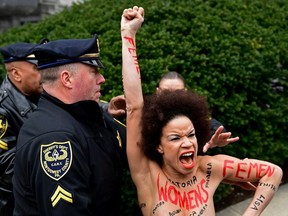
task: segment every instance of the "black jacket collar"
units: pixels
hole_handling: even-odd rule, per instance
[[[66,104],[57,98],[50,95],[45,91],[42,94],[41,98],[46,99],[52,102],[63,109],[67,111],[75,118],[79,121],[84,122],[88,124],[93,124],[96,122],[101,125],[106,127],[103,117],[103,110],[101,109],[96,101],[89,100],[81,101],[71,104]]]
[[[20,92],[12,83],[8,78],[7,76],[6,76],[1,85],[1,90],[3,95],[7,94],[14,104],[18,112],[21,113],[22,116],[26,115],[31,109],[33,110],[37,108],[38,98],[27,97]]]

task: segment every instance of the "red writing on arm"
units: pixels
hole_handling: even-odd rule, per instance
[[[135,53],[136,49],[134,48],[128,48],[129,53],[131,54],[135,54],[136,52]],[[134,57],[134,56],[133,55],[133,57]]]
[[[238,163],[237,167],[236,176],[237,178],[244,179],[244,177],[240,176],[240,172],[245,172],[246,170],[245,169],[241,169],[242,164],[244,167],[245,165],[246,167],[247,163]]]
[[[135,47],[135,42],[133,38],[124,36],[124,40],[125,38],[131,45]]]
[[[230,164],[234,164],[234,161],[230,160],[226,160],[224,161],[223,172],[223,176],[226,176],[226,171],[229,167],[229,169],[234,169],[234,167],[232,166],[227,165]]]
[[[237,178],[242,179],[251,177],[251,173],[254,172],[257,179],[267,174],[269,178],[270,177],[272,176],[275,170],[275,168],[270,166],[266,164],[260,163],[247,163],[243,162],[237,163],[237,166],[235,167],[233,166],[235,162],[231,160],[225,160],[223,163],[223,177],[226,176],[227,171],[228,169],[232,169],[232,170],[236,169],[235,178]]]
[[[128,43],[132,45],[133,47],[128,48],[128,51],[132,56],[134,60],[134,65],[136,66],[136,70],[138,74],[140,73],[140,69],[136,53],[136,47],[134,39],[130,37],[126,37],[125,35],[124,39],[128,41]]]
[[[256,173],[256,177],[259,178],[263,175],[269,174],[268,175],[268,177],[271,177],[273,174],[275,170],[275,167],[271,168],[273,167],[266,165],[268,164],[259,164],[261,165],[250,163],[249,172],[249,177],[250,175],[250,174],[254,169]]]

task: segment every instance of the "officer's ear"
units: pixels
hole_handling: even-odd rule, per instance
[[[61,71],[60,75],[60,79],[62,83],[65,87],[72,88],[72,81],[71,77],[72,79],[72,74],[71,72],[67,70],[62,70],[64,71]]]
[[[13,66],[9,68],[8,72],[8,76],[11,81],[21,82],[22,78],[22,73],[20,69],[19,71],[19,68]]]

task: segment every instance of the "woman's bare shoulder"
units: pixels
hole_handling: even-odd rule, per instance
[[[227,160],[235,160],[236,158],[231,156],[222,154],[217,154],[219,155],[208,156],[210,155],[198,156],[198,161],[200,169],[201,168],[205,168],[208,166],[206,165],[212,166],[213,164],[213,167],[222,166],[226,159]]]

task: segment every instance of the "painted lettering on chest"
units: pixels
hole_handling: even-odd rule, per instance
[[[169,216],[174,216],[180,213],[181,213],[181,209],[176,209],[178,210],[175,210],[171,212],[169,212]]]
[[[190,214],[188,215],[191,216],[199,216],[203,215],[208,206],[206,203],[204,206],[203,204],[203,206],[200,210],[199,212],[194,211]]]
[[[196,176],[193,176],[193,178],[185,182],[181,182],[172,180],[173,179],[168,178],[169,182],[170,182],[177,187],[180,188],[182,187],[183,188],[190,186],[191,186],[197,183],[197,179]]]
[[[164,201],[160,201],[162,202],[157,203],[155,207],[154,207],[152,212],[153,214],[154,215],[157,209],[166,203]]]
[[[164,185],[160,185],[160,174],[157,179],[158,196],[158,200],[160,201],[164,201],[179,206],[180,208],[184,208],[188,210],[191,210],[199,207],[208,202],[209,194],[205,187],[206,182],[203,178],[199,183],[194,185],[193,189],[183,191],[173,184],[171,185],[167,179]]]
[[[252,163],[253,162],[247,163],[244,162],[236,163],[236,166],[233,165],[235,165],[235,161],[231,160],[226,160],[224,161],[223,172],[223,177],[226,176],[227,170],[230,169],[236,170],[235,177],[241,179],[247,178],[251,177],[251,173],[255,173],[255,176],[258,178],[262,178],[260,177],[267,174],[269,178],[271,176],[272,176],[275,170],[275,168],[270,166],[266,164]]]

